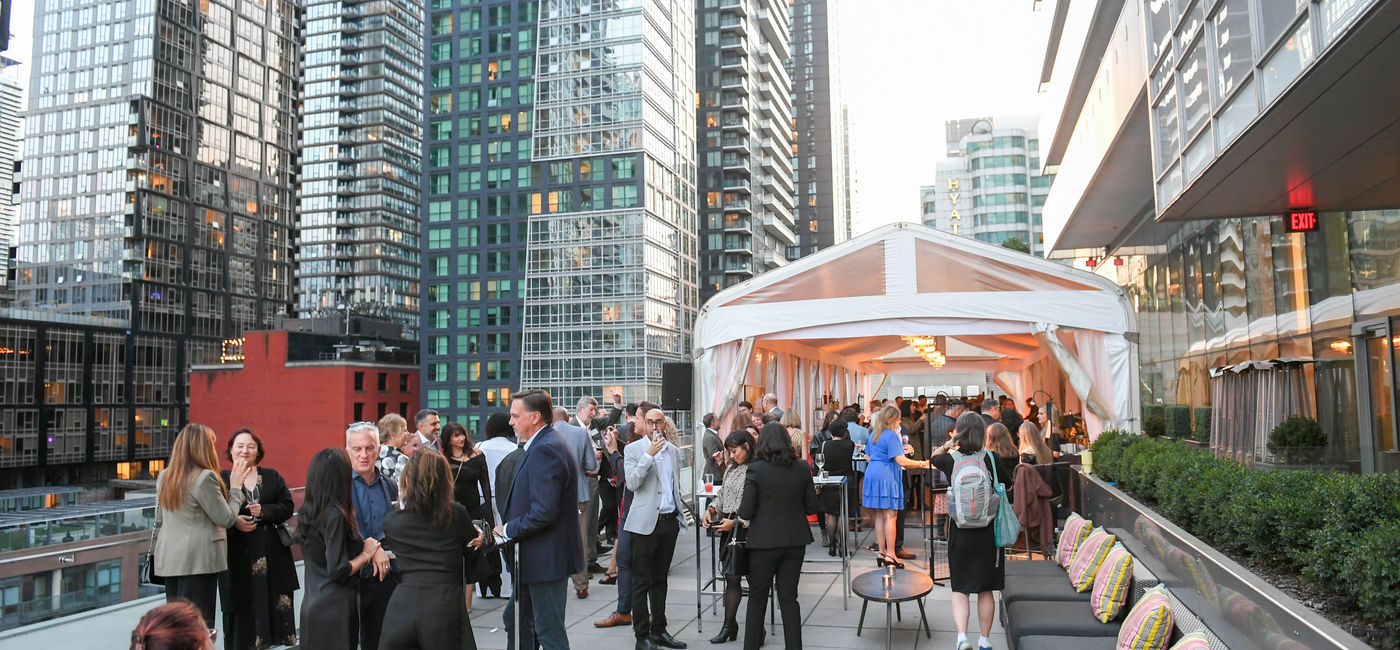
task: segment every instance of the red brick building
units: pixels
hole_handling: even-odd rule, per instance
[[[377,420],[386,413],[400,413],[411,421],[420,404],[420,381],[416,341],[362,342],[349,346],[342,337],[291,331],[260,331],[226,344],[222,364],[192,367],[190,377],[190,421],[211,426],[217,435],[221,455],[231,433],[248,426],[264,441],[265,455],[262,465],[282,473],[290,487],[303,487],[308,462],[317,451],[329,447],[343,447],[345,426],[354,421]]]

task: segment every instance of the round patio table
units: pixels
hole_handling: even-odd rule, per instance
[[[886,650],[891,649],[892,629],[892,614],[898,614],[898,604],[912,600],[917,602],[920,614],[920,626],[924,629],[927,638],[931,638],[931,630],[927,620],[923,599],[933,588],[934,582],[930,576],[924,573],[894,568],[893,577],[889,590],[885,588],[883,578],[890,569],[881,568],[858,576],[852,582],[851,588],[853,593],[864,600],[858,625],[857,636],[861,635],[867,608],[870,602],[880,602],[886,604]]]

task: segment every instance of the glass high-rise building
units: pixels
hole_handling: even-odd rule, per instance
[[[130,326],[124,352],[152,362],[154,376],[137,376],[136,383],[154,387],[138,396],[142,403],[176,405],[158,428],[136,439],[136,458],[163,455],[182,419],[186,370],[191,364],[217,361],[223,340],[269,324],[289,307],[295,170],[299,8],[288,0],[209,0],[199,3],[170,0],[76,0],[42,3],[34,18],[34,51],[21,183],[16,302],[23,308],[120,319]],[[131,430],[147,426],[127,411]]]
[[[381,2],[352,2],[344,0],[312,0],[307,2],[301,123],[303,152],[297,214],[296,278],[295,299],[297,312],[305,317],[342,310],[385,316],[416,332],[420,319],[422,148],[424,103],[423,80],[423,6],[421,0],[385,0]]]
[[[845,170],[844,108],[841,98],[837,0],[793,0],[790,4],[792,54],[788,61],[788,70],[793,86],[793,127],[797,146],[791,159],[797,175],[796,190],[798,247],[790,251],[790,258],[800,257],[844,241],[851,236],[851,218],[847,196],[850,192],[850,177]]]
[[[921,219],[926,226],[999,245],[1013,238],[1025,243],[1033,254],[1044,256],[1041,212],[1054,178],[1053,174],[1042,174],[1035,116],[1005,118],[975,118],[950,121],[946,124],[948,137],[958,139],[947,144],[949,158],[936,162],[935,184],[920,189]]]
[[[14,245],[18,208],[14,205],[11,190],[16,162],[19,160],[22,123],[22,90],[16,82],[8,78],[0,77],[0,287],[6,283],[5,270],[8,260],[9,248]],[[8,67],[0,60],[0,68]]]
[[[776,0],[702,0],[697,7],[697,84],[699,103],[697,114],[702,276],[700,284],[702,301],[725,288],[787,263],[788,248],[797,245],[794,218],[794,173],[792,167],[792,84],[783,63],[791,56],[788,8]]]
[[[441,1],[430,3],[426,27],[428,96],[425,179],[423,359],[426,403],[478,431],[483,415],[507,408],[514,387],[547,388],[561,404],[618,390],[628,399],[659,398],[661,362],[685,357],[696,309],[693,11],[691,2],[644,3],[639,0]]]

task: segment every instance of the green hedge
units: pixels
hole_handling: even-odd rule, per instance
[[[1191,436],[1191,407],[1187,405],[1168,405],[1165,409],[1165,435],[1174,439],[1183,439]]]
[[[1193,417],[1194,421],[1193,432],[1193,437],[1197,442],[1206,443],[1210,442],[1212,411],[1211,407],[1195,407]]]
[[[1400,520],[1400,473],[1357,475],[1310,470],[1268,471],[1248,468],[1229,458],[1217,458],[1211,451],[1112,430],[1101,435],[1092,446],[1095,473],[1146,500],[1155,502],[1160,511],[1179,525],[1213,545],[1257,561],[1299,572],[1314,587],[1350,599],[1387,647],[1400,647]]]

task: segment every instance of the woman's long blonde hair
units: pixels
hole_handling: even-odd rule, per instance
[[[1003,459],[1017,458],[1017,451],[1011,439],[1010,433],[1006,426],[999,422],[995,422],[987,427],[988,448]]]
[[[178,434],[173,444],[170,460],[158,489],[158,505],[166,511],[175,511],[184,505],[192,483],[201,471],[206,469],[213,471],[224,497],[228,498],[228,489],[221,478],[214,444],[215,434],[211,427],[192,423],[185,426]]]
[[[887,428],[897,432],[901,417],[900,409],[892,405],[886,405],[872,416],[871,425],[871,444],[878,443],[879,437],[883,431]],[[893,423],[893,427],[889,426]]]
[[[1034,454],[1037,464],[1050,464],[1053,460],[1052,454],[1034,422],[1027,421],[1022,423],[1018,431],[1020,443],[1020,454]]]

